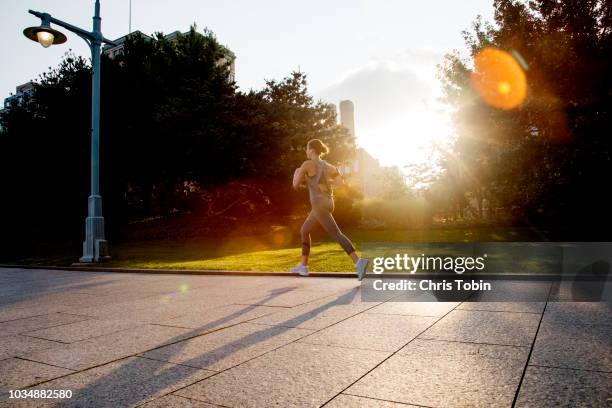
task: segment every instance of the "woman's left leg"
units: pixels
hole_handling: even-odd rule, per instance
[[[339,243],[343,249],[351,258],[355,263],[359,258],[355,252],[355,248],[349,239],[342,233],[337,224],[331,212],[323,210],[313,210],[311,214],[313,213],[317,220],[331,237],[335,239]]]

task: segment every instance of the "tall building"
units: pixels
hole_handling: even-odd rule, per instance
[[[108,45],[108,44],[103,47],[103,53],[112,59],[122,54],[124,49],[125,44],[124,44],[127,39],[131,37],[141,37],[148,41],[153,41],[153,37],[147,35],[138,30],[136,30],[113,41],[116,45]]]
[[[380,187],[381,167],[377,159],[373,158],[364,148],[357,148],[353,157],[341,164],[340,171],[346,176],[348,181],[359,188],[365,197],[373,197],[380,194]],[[352,101],[348,100],[342,100],[339,105],[340,115],[340,124],[347,129],[354,138],[355,136],[355,124],[354,105]]]
[[[354,111],[354,105],[352,101],[348,100],[341,100],[340,103],[340,121],[341,125],[348,129],[351,135],[355,137]]]
[[[154,41],[154,38],[143,33],[137,30],[119,38],[120,39],[114,40],[115,45],[107,45],[103,48],[103,52],[111,58],[115,58],[117,56],[123,54],[124,44],[127,39],[132,36],[141,37],[148,41]],[[230,81],[235,81],[235,65],[236,55],[226,47],[223,46],[225,56],[218,61],[217,64],[224,64],[229,61],[230,62],[229,69],[229,77]],[[176,41],[177,37],[182,34],[184,35],[189,33],[182,33],[177,30],[163,37],[170,41]]]
[[[16,93],[4,99],[4,108],[9,108],[13,103],[20,104],[24,97],[32,93],[35,85],[31,81],[24,84],[16,86]]]

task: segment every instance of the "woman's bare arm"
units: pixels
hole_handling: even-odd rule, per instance
[[[293,178],[293,188],[297,190],[300,186],[304,180],[304,178],[308,171],[309,166],[310,168],[311,162],[309,161],[305,161],[300,167],[295,170]]]

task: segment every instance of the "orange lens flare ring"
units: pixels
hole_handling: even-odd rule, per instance
[[[494,107],[502,109],[511,109],[519,106],[525,99],[527,91],[527,81],[525,72],[513,56],[507,52],[493,48],[483,48],[474,58],[474,71],[471,75],[471,79],[472,85],[486,103]]]

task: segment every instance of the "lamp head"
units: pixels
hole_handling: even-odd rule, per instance
[[[45,48],[49,47],[53,44],[61,44],[67,41],[66,36],[62,33],[50,27],[50,24],[47,18],[41,17],[41,26],[27,27],[23,32],[25,36],[33,41],[38,42]]]

